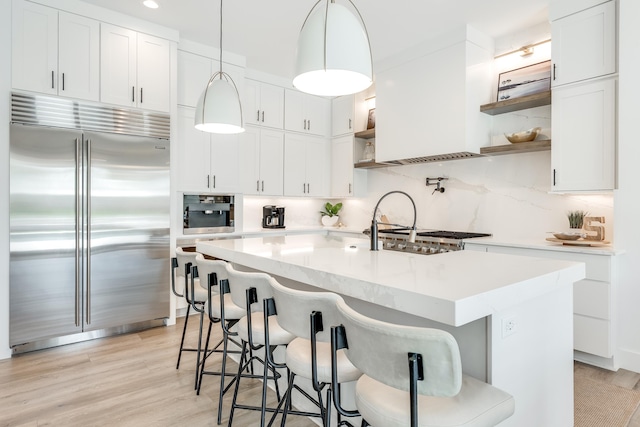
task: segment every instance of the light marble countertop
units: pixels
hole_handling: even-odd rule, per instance
[[[501,246],[521,248],[532,249],[548,250],[564,252],[581,253],[599,255],[606,255],[611,256],[623,254],[625,250],[617,249],[610,245],[596,246],[591,247],[585,246],[565,245],[548,241],[544,238],[536,239],[509,239],[493,237],[483,237],[464,240],[466,244],[475,244],[491,246]],[[550,235],[546,237],[552,237]]]
[[[197,251],[262,271],[376,304],[453,326],[459,326],[493,314],[554,290],[557,286],[577,281],[585,277],[584,263],[471,251],[457,251],[428,256],[390,251],[369,251],[369,239],[321,234],[279,235],[226,240],[201,241],[197,243]]]

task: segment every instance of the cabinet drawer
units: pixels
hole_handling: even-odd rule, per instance
[[[610,322],[606,320],[601,320],[574,314],[574,349],[580,351],[607,358],[612,357],[610,341]]]
[[[574,313],[604,320],[610,320],[610,283],[585,279],[574,284]]]
[[[586,263],[586,279],[607,282],[611,281],[611,257],[579,253],[560,252],[560,251],[519,248],[500,246],[488,246],[488,252],[500,253],[535,257],[556,259],[569,261],[582,262]]]

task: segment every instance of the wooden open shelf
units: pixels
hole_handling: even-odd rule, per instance
[[[551,104],[551,90],[517,98],[492,103],[483,105],[480,106],[480,111],[490,115],[496,115],[540,106],[549,105]]]
[[[532,152],[551,150],[551,140],[538,140],[540,141],[535,141],[488,147],[484,147],[480,148],[480,154],[487,155],[499,155]]]
[[[366,139],[375,138],[375,128],[371,129],[370,129],[354,133],[354,136],[357,138],[362,138]]]

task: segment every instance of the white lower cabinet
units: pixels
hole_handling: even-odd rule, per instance
[[[329,181],[328,177],[329,145],[326,139],[322,138],[295,134],[285,134],[284,163],[284,196],[310,196],[317,197],[328,196]]]
[[[178,181],[177,190],[189,192],[210,192],[233,193],[240,191],[239,180],[239,149],[240,145],[238,135],[223,135],[206,133],[195,129],[194,124],[195,109],[185,107],[178,107],[178,158]]]
[[[252,126],[245,126],[245,132],[240,135],[240,149],[242,154],[241,169],[241,189],[244,194],[272,196],[283,196],[283,174],[284,132],[280,131],[260,128]]]
[[[343,197],[366,196],[366,191],[367,179],[366,170],[358,170],[354,168],[354,135],[348,135],[343,137],[333,138],[331,145],[331,197]]]
[[[605,367],[611,368],[611,363],[603,359],[611,360],[615,353],[614,330],[613,326],[615,317],[613,310],[615,275],[615,257],[611,255],[589,254],[550,250],[520,248],[504,246],[485,245],[465,242],[465,250],[475,250],[498,253],[556,259],[579,262],[584,262],[586,267],[586,278],[574,284],[574,350],[598,357],[584,360]]]

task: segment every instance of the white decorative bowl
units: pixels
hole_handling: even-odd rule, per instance
[[[336,215],[332,216],[324,215],[321,217],[321,221],[324,226],[335,226],[338,222],[340,217]]]

